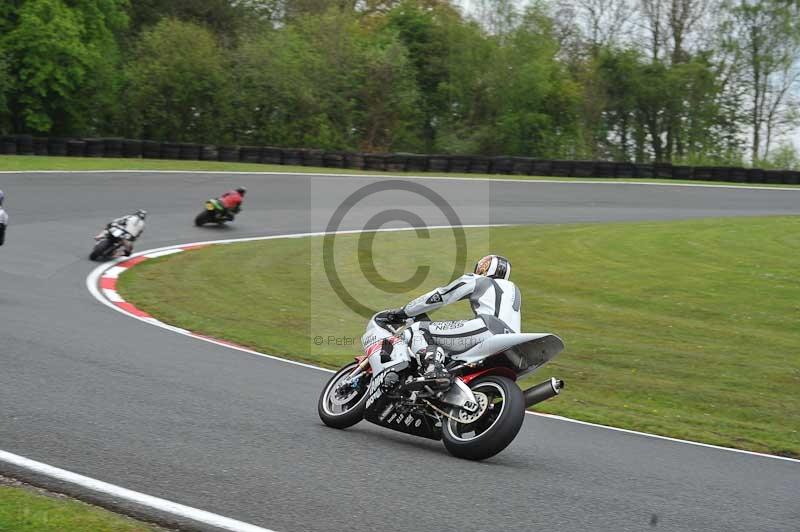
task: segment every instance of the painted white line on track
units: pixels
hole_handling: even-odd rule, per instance
[[[531,411],[526,411],[527,414],[535,415],[541,417],[593,427],[630,434],[636,435],[679,443],[686,444],[714,449],[739,453],[760,457],[782,460],[790,462],[800,463],[800,459],[797,459],[775,455],[720,446],[694,441],[675,438],[649,433],[588,422],[556,415]]]
[[[196,174],[219,175],[250,175],[314,177],[336,178],[397,179],[432,180],[480,181],[514,183],[582,184],[603,185],[625,185],[712,188],[758,190],[800,191],[800,186],[789,187],[725,184],[701,183],[675,183],[655,181],[620,181],[615,178],[596,178],[592,179],[570,178],[568,180],[512,178],[441,176],[408,175],[396,174],[351,174],[341,173],[331,174],[316,172],[238,171],[167,170],[26,170],[24,171],[0,171],[0,174],[157,174]]]
[[[111,496],[174,515],[186,518],[215,527],[236,532],[275,532],[271,530],[177,503],[131,490],[29,459],[15,454],[0,450],[0,460],[20,468],[76,485],[95,492]]]
[[[270,355],[209,337],[198,335],[190,331],[167,324],[151,317],[141,317],[115,305],[104,297],[98,286],[100,278],[110,276],[108,272],[115,271],[115,277],[121,269],[114,264],[141,256],[151,256],[155,253],[179,248],[182,250],[189,247],[255,241],[322,236],[330,233],[320,232],[290,234],[218,240],[175,245],[143,251],[128,257],[100,265],[87,276],[86,283],[88,290],[98,301],[111,308],[128,316],[150,324],[200,340],[250,354],[286,363],[329,373],[334,373],[334,370]],[[678,443],[771,459],[800,463],[800,459],[792,458],[692,441],[583,421],[556,415],[526,410],[526,414],[555,420]],[[414,227],[382,229],[368,232],[391,232],[416,230]],[[472,225],[458,226],[465,228],[505,227],[510,224],[499,225]],[[337,231],[332,234],[354,234],[368,231],[358,230]],[[434,226],[427,229],[449,229],[453,226]]]

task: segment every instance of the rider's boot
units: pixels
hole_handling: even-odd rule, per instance
[[[451,383],[450,374],[444,369],[445,354],[444,350],[438,346],[430,345],[417,355],[421,363],[420,367],[424,369],[422,376],[426,383],[433,388],[447,388]]]

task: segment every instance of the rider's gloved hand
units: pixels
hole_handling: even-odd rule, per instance
[[[401,307],[397,309],[391,309],[385,310],[379,313],[375,317],[376,321],[383,321],[389,323],[398,323],[405,320],[409,317],[406,313]]]

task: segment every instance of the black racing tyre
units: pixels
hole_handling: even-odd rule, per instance
[[[107,257],[113,246],[113,242],[109,238],[104,238],[97,242],[97,243],[90,254],[89,258],[93,261],[99,260]]]
[[[368,384],[371,379],[370,374],[362,373],[357,386],[346,393],[337,393],[336,386],[352,372],[358,364],[354,362],[345,366],[336,372],[326,384],[319,398],[318,405],[318,413],[321,419],[327,426],[339,429],[347,428],[356,424],[363,419],[366,402]]]
[[[479,402],[479,410],[475,417],[456,407],[449,412],[451,416],[473,421],[463,423],[447,418],[443,419],[442,436],[444,445],[451,454],[457,457],[472,460],[481,460],[486,459],[502,451],[514,440],[522,425],[525,413],[525,399],[521,390],[514,382],[506,377],[492,375],[479,378],[469,384]]]
[[[195,225],[199,227],[205,224],[213,221],[213,215],[211,211],[206,210],[197,215],[195,219]]]

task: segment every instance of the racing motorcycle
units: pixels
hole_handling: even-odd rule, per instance
[[[124,227],[116,223],[112,223],[101,233],[89,257],[93,261],[108,260],[114,257],[119,248],[123,246],[123,241],[127,238],[133,238]]]
[[[496,334],[466,351],[446,357],[445,369],[447,376],[437,376],[435,386],[423,375],[410,350],[411,333],[410,326],[415,320],[430,321],[426,315],[410,318],[401,324],[389,324],[376,315],[369,322],[362,343],[365,352],[337,371],[324,387],[318,402],[318,413],[323,422],[330,427],[342,429],[355,425],[363,419],[384,427],[420,437],[443,441],[445,447],[453,456],[473,460],[483,460],[500,452],[512,442],[522,425],[526,408],[558,395],[565,386],[562,380],[552,378],[523,391],[515,381],[544,364],[563,350],[564,344],[558,336],[547,333],[514,333]]]
[[[195,225],[199,227],[209,223],[223,224],[228,221],[233,221],[233,213],[228,213],[222,204],[218,199],[210,199],[206,201],[205,210],[198,214],[195,218]]]

